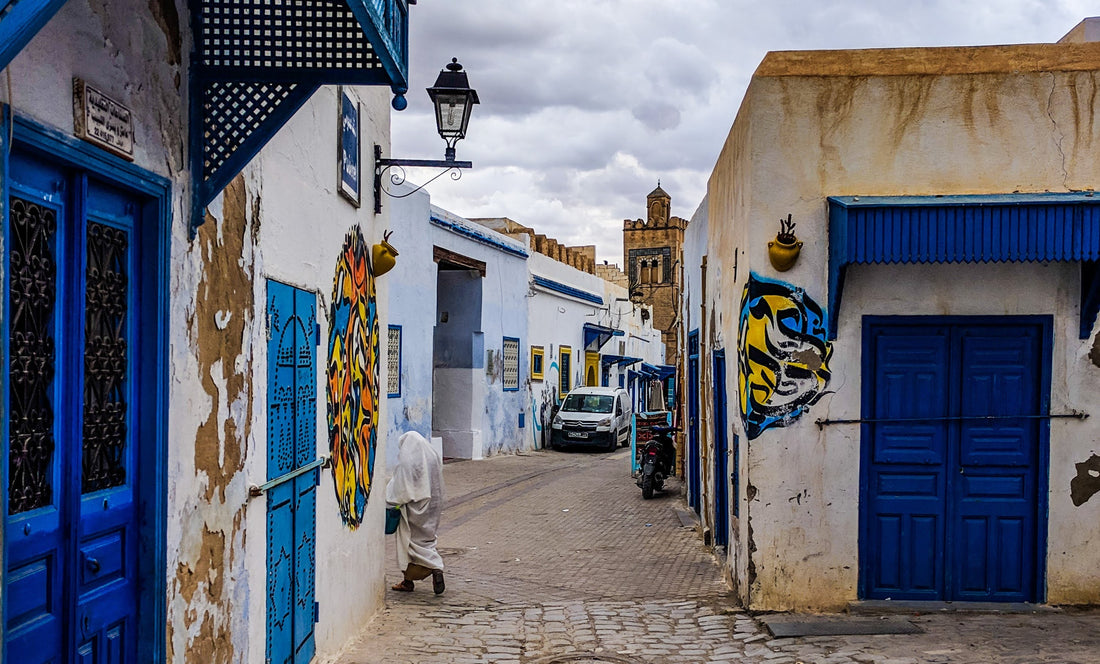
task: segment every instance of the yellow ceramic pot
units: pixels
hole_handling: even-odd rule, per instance
[[[373,245],[372,250],[372,263],[373,273],[375,277],[380,276],[391,270],[394,266],[399,252],[384,239],[381,243]]]
[[[782,272],[789,270],[795,263],[798,257],[803,243],[802,241],[784,242],[777,238],[776,240],[768,242],[768,254],[771,263],[776,270]]]

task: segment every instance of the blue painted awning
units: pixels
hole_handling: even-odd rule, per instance
[[[1081,261],[1087,265],[1083,272],[1081,338],[1088,337],[1100,305],[1100,289],[1094,262],[1100,259],[1100,198],[1089,193],[1059,193],[913,197],[829,197],[829,337],[836,338],[846,268],[852,264],[1026,262],[1035,261]]]
[[[608,365],[614,364],[618,366],[629,366],[643,361],[641,358],[617,355],[603,355],[601,358],[601,364]]]
[[[408,91],[408,7],[416,0],[287,0],[277,3],[243,3],[238,0],[194,0],[191,4],[194,35],[190,87],[190,148],[193,185],[193,229],[202,223],[202,211],[312,95],[323,84],[388,85],[396,95],[392,106],[401,111],[405,106],[404,94]]]
[[[589,351],[598,351],[609,340],[614,336],[624,336],[623,330],[616,330],[610,327],[589,323],[583,324],[584,348]]]
[[[640,369],[640,373],[650,378],[660,380],[665,380],[675,375],[676,371],[675,367],[668,365],[654,365],[647,363],[643,363]]]

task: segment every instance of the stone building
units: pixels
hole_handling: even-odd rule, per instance
[[[624,220],[623,243],[625,271],[628,277],[631,297],[636,303],[650,305],[654,317],[653,326],[662,331],[666,362],[675,366],[679,357],[679,339],[677,324],[680,299],[680,259],[684,233],[688,223],[684,218],[670,216],[671,198],[659,185],[647,197],[647,219]]]

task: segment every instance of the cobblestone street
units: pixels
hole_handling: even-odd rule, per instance
[[[447,492],[439,543],[447,568],[447,591],[436,597],[423,581],[411,595],[387,591],[386,608],[337,662],[341,664],[401,664],[507,662],[537,663],[638,662],[652,663],[745,662],[756,664],[993,664],[1094,664],[1100,661],[1100,611],[1047,611],[1031,614],[937,614],[905,616],[925,633],[898,635],[772,638],[757,616],[740,611],[720,578],[717,564],[692,527],[685,527],[677,513],[687,511],[674,482],[667,493],[645,502],[629,475],[628,451],[607,454],[583,452],[539,452],[445,465]],[[388,584],[400,581],[389,537]]]

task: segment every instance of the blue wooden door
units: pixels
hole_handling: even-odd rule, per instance
[[[139,204],[132,196],[97,182],[84,173],[64,169],[17,151],[11,155],[8,233],[5,244],[8,349],[5,460],[6,521],[5,526],[4,661],[98,664],[136,662],[138,638],[138,529],[137,516],[140,393],[134,352],[141,280],[136,272],[135,233]]]
[[[715,498],[715,545],[726,546],[728,542],[729,516],[728,467],[727,401],[726,382],[726,367],[724,350],[716,350],[713,356],[714,371],[713,376],[714,436],[715,443],[714,462]]]
[[[316,299],[314,294],[269,280],[267,300],[268,330],[268,480],[276,479],[316,460],[316,356],[317,338]],[[315,648],[315,629],[316,489],[320,471],[314,470],[268,490],[267,537],[267,659],[274,664],[306,664],[312,659]]]
[[[688,416],[687,442],[688,492],[689,505],[699,514],[701,508],[700,493],[700,461],[699,438],[699,393],[699,334],[697,330],[689,333],[688,342],[688,392],[687,396]]]
[[[1049,324],[1044,319],[934,318],[867,319],[864,331],[864,413],[861,518],[861,586],[865,598],[970,601],[1036,601],[1041,595],[1043,532],[1040,522],[1046,420],[1039,416],[1048,413]]]

